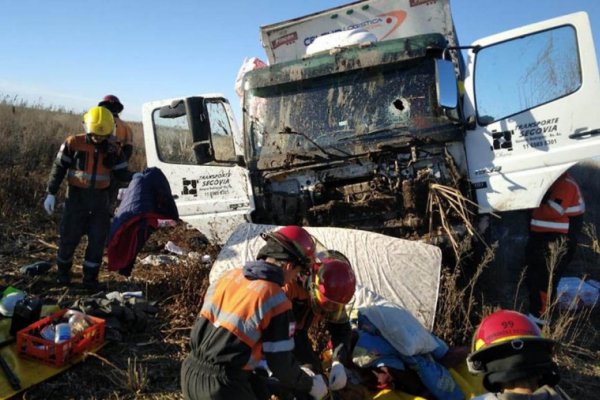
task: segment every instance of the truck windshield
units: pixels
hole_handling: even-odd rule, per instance
[[[321,161],[335,157],[345,157],[363,154],[379,150],[384,146],[403,145],[414,139],[426,140],[439,138],[440,132],[448,130],[450,123],[435,107],[435,84],[433,60],[423,58],[420,62],[409,65],[370,68],[305,80],[293,81],[279,85],[253,89],[247,92],[245,106],[246,116],[245,121],[251,153],[250,160],[255,162],[259,169],[275,168]]]

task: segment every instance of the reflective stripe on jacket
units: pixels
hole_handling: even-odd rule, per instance
[[[69,136],[61,146],[57,154],[48,184],[48,192],[52,194],[56,193],[64,176],[67,175],[69,185],[85,189],[105,189],[109,187],[111,170],[123,178],[127,178],[130,174],[127,169],[127,163],[114,142],[112,143],[107,140],[101,143],[93,143],[88,139],[86,134]]]
[[[563,233],[565,234],[569,232],[569,217],[573,217],[581,215],[585,212],[585,203],[579,187],[575,180],[566,172],[551,186],[542,204],[537,208],[533,210],[530,228],[532,232],[546,232]]]
[[[243,369],[248,370],[254,369],[261,359],[263,354],[263,345],[265,351],[272,352],[292,351],[293,347],[293,337],[289,337],[285,340],[263,343],[262,338],[264,330],[275,316],[291,310],[291,303],[281,288],[277,283],[259,279],[251,280],[245,278],[241,269],[236,269],[227,273],[215,283],[208,288],[200,315],[212,323],[216,328],[223,328],[230,332],[251,349],[250,357]]]

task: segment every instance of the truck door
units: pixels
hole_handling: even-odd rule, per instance
[[[475,190],[482,212],[515,210],[536,207],[553,181],[572,165],[581,160],[600,155],[600,83],[590,24],[586,13],[580,12],[512,30],[477,41],[469,53],[465,88],[464,109],[468,124],[465,140],[470,180]]]
[[[165,100],[146,103],[143,107],[143,122],[147,164],[161,169],[169,181],[178,209],[180,218],[201,231],[210,240],[222,244],[240,223],[248,222],[249,213],[254,209],[249,182],[248,171],[242,165],[241,137],[229,103],[218,95]]]

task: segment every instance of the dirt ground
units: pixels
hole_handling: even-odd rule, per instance
[[[131,277],[127,278],[104,269],[100,276],[101,289],[107,292],[142,291],[148,301],[156,304],[158,312],[155,316],[148,316],[147,325],[142,332],[131,331],[125,334],[120,342],[110,342],[99,351],[97,356],[91,355],[83,362],[74,366],[65,372],[23,392],[22,399],[130,399],[134,398],[157,399],[180,399],[179,377],[180,363],[185,356],[189,332],[205,289],[210,265],[181,255],[181,262],[170,265],[165,264],[153,266],[143,265],[141,260],[149,255],[172,254],[164,250],[164,246],[169,239],[188,252],[196,252],[201,255],[208,254],[215,259],[219,249],[207,244],[199,232],[186,229],[182,224],[176,227],[160,229],[152,235],[139,256]],[[82,288],[80,263],[83,245],[80,245],[73,270],[73,282],[68,289],[55,284],[55,267],[43,276],[29,277],[19,273],[19,267],[41,260],[53,261],[55,256],[56,230],[41,230],[39,221],[11,229],[0,225],[0,232],[8,232],[0,243],[0,285],[5,286],[12,285],[42,299],[45,304],[70,304],[76,300],[94,294]]]
[[[110,342],[95,355],[89,355],[82,363],[75,365],[67,371],[24,391],[21,399],[181,399],[179,379],[180,365],[187,352],[188,336],[207,286],[210,263],[204,263],[196,257],[178,256],[180,262],[172,264],[146,265],[142,262],[147,256],[174,255],[164,249],[166,243],[171,240],[188,253],[193,252],[200,256],[208,254],[214,261],[220,248],[208,244],[200,233],[180,223],[176,227],[159,229],[152,235],[139,255],[131,277],[127,278],[103,268],[100,278],[104,292],[142,291],[146,299],[156,305],[158,311],[155,316],[148,316],[146,327],[141,331],[129,331],[117,342]],[[67,289],[55,283],[56,272],[54,267],[44,276],[30,277],[19,274],[19,267],[41,260],[53,261],[56,253],[58,215],[47,217],[41,213],[23,217],[20,224],[10,226],[6,223],[0,223],[0,286],[12,285],[42,298],[45,304],[68,304],[92,294],[81,286],[81,261],[85,242],[80,245],[75,261],[73,284]],[[562,385],[577,399],[584,399],[600,387],[597,378],[600,374],[599,354],[600,342],[598,331],[600,320],[597,310],[593,310],[573,329],[587,329],[579,343],[570,347],[570,352],[577,352],[574,362],[561,366],[567,381]]]

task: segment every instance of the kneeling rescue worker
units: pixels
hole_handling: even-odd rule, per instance
[[[68,185],[64,211],[60,225],[59,247],[56,261],[58,269],[57,283],[67,286],[71,280],[70,271],[72,266],[74,253],[83,235],[87,235],[88,241],[83,263],[83,283],[86,288],[97,289],[99,269],[101,265],[104,248],[110,225],[109,200],[108,189],[110,185],[111,172],[121,180],[128,182],[132,179],[132,174],[128,169],[128,164],[116,144],[110,140],[114,129],[114,120],[110,111],[103,107],[96,106],[89,109],[83,118],[85,133],[67,137],[58,152],[50,174],[44,207],[49,215],[53,213],[55,206],[55,197],[63,179],[67,175]]]
[[[559,400],[564,398],[559,394],[560,390],[556,385],[559,381],[558,368],[552,359],[552,354],[555,344],[553,340],[543,338],[539,328],[532,320],[519,312],[506,310],[499,310],[483,319],[474,336],[472,352],[467,359],[469,370],[474,373],[483,375],[483,385],[490,393],[476,397],[477,400],[523,400],[527,399],[544,400]]]
[[[284,286],[284,290],[292,302],[294,315],[296,322],[295,347],[294,352],[298,360],[304,365],[310,365],[311,369],[317,373],[322,373],[322,366],[319,355],[314,352],[308,334],[309,329],[320,321],[324,321],[326,330],[330,333],[331,343],[334,350],[332,360],[332,366],[329,372],[329,389],[334,391],[344,388],[347,382],[345,367],[350,364],[350,354],[352,330],[346,307],[353,297],[356,289],[356,278],[349,261],[346,256],[336,250],[326,250],[317,254],[317,260],[310,271],[309,275],[299,275],[297,279]]]
[[[282,234],[262,236],[267,240],[257,255],[257,261],[246,263],[242,268],[228,271],[208,288],[200,314],[192,329],[190,342],[191,350],[182,365],[181,376],[183,396],[187,399],[258,399],[257,394],[266,390],[263,378],[252,372],[264,357],[270,369],[281,385],[291,388],[299,394],[309,395],[315,399],[323,399],[328,390],[322,375],[316,375],[309,370],[304,370],[298,363],[293,354],[295,325],[291,303],[281,287],[296,279],[297,275],[309,269],[314,263],[315,244],[308,232],[298,226],[291,229],[307,240],[298,240],[298,235],[291,238],[285,235],[291,227],[285,227]]]

